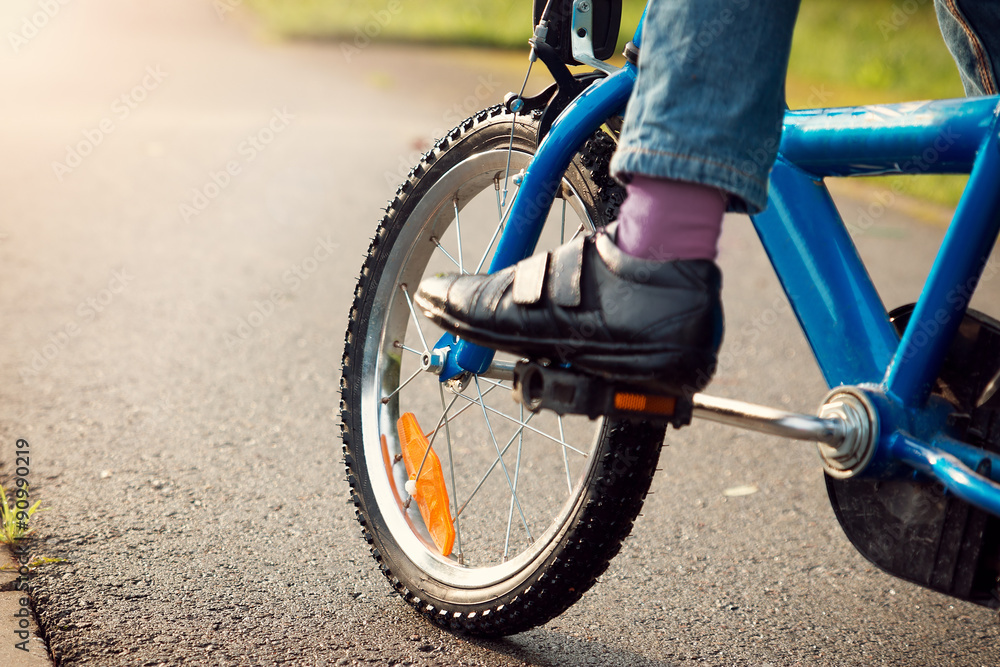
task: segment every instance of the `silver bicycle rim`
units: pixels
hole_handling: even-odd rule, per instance
[[[361,390],[363,451],[373,495],[393,540],[422,572],[447,585],[460,588],[482,588],[511,578],[549,548],[583,493],[604,423],[579,419],[566,429],[567,420],[548,417],[550,426],[539,428],[509,398],[509,383],[474,377],[462,396],[442,387],[436,376],[419,371],[419,356],[427,353],[441,334],[415,310],[411,298],[422,276],[436,263],[475,272],[489,260],[481,245],[467,256],[461,235],[471,236],[472,226],[465,216],[473,199],[488,197],[505,172],[509,156],[512,173],[526,167],[532,155],[519,151],[497,150],[475,154],[448,170],[420,199],[398,236],[378,282],[361,364],[362,376],[368,379]],[[406,506],[406,471],[402,462],[395,460],[400,450],[395,421],[414,404],[420,405],[421,430],[430,431],[434,450],[441,455],[444,475],[449,484],[451,514],[456,517],[457,546],[447,558],[437,552],[414,502]],[[476,479],[488,480],[494,489],[507,485],[509,506],[500,515],[503,549],[495,548],[496,536],[478,536],[469,514],[469,504],[482,503],[482,486],[472,486]],[[558,199],[546,227],[558,227],[557,240],[567,240],[583,226],[594,228],[578,193],[565,180],[561,203]],[[539,494],[544,527],[540,528],[527,518],[536,508],[525,509],[527,475],[544,475]],[[488,224],[477,222],[478,236],[489,241],[495,238],[503,216],[498,199]],[[593,431],[584,442],[578,438],[568,443],[566,433],[580,434],[580,422]],[[479,437],[463,435],[465,422],[479,419]],[[500,411],[485,396],[490,393],[507,399],[509,409]],[[495,502],[489,508],[475,508],[488,516],[480,521],[489,526],[498,509]],[[515,437],[498,436],[499,424],[513,422]],[[554,461],[552,470],[527,462],[541,457]],[[486,545],[482,553],[472,551],[473,540]],[[472,459],[482,461],[461,472],[456,472]],[[556,501],[555,479],[565,486]],[[564,221],[569,209],[575,217],[570,226]],[[383,437],[390,461],[387,466],[383,452]],[[451,251],[444,245],[445,238],[451,238]]]

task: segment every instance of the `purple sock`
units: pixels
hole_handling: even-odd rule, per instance
[[[717,245],[726,204],[726,194],[713,187],[671,179],[661,179],[635,175],[627,187],[627,197],[620,210],[618,218],[617,246],[626,253],[639,258],[665,261],[677,259],[716,259]]]

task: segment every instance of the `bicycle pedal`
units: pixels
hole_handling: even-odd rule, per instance
[[[513,392],[515,400],[532,412],[548,409],[560,415],[569,414],[585,415],[592,419],[602,416],[667,423],[679,428],[690,423],[692,415],[692,404],[689,398],[655,393],[629,384],[585,374],[568,369],[546,366],[536,362],[519,361],[515,366]]]

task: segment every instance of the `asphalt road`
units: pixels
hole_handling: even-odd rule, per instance
[[[496,643],[456,638],[426,624],[393,594],[369,556],[349,505],[337,425],[339,359],[354,281],[380,210],[429,138],[516,86],[516,74],[481,54],[375,46],[346,51],[337,44],[282,44],[266,38],[241,10],[219,13],[209,0],[75,0],[44,2],[7,0],[0,11],[0,151],[0,298],[5,314],[0,332],[0,474],[13,475],[16,438],[31,442],[30,489],[45,502],[34,555],[67,559],[38,569],[34,582],[38,617],[58,664],[323,664],[626,665],[1000,665],[1000,630],[994,613],[919,589],[878,572],[849,546],[830,511],[813,447],[704,424],[670,434],[645,512],[617,560],[583,601],[546,626]],[[712,392],[810,412],[826,392],[747,220],[733,217],[727,224],[720,259],[727,279],[728,351]],[[891,206],[858,240],[887,305],[914,300],[942,232],[905,219]],[[996,305],[1000,281],[987,280],[980,308]],[[853,221],[868,204],[846,201],[844,216]],[[728,497],[726,488],[755,485],[751,495]]]

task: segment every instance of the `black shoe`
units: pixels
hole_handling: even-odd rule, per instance
[[[671,393],[698,391],[706,385],[713,374],[724,327],[720,296],[722,275],[714,262],[707,260],[680,260],[661,262],[635,258],[619,250],[613,241],[614,224],[605,232],[578,238],[548,253],[535,255],[494,275],[449,275],[424,278],[414,300],[433,322],[469,341],[531,358],[571,364],[577,369]]]

